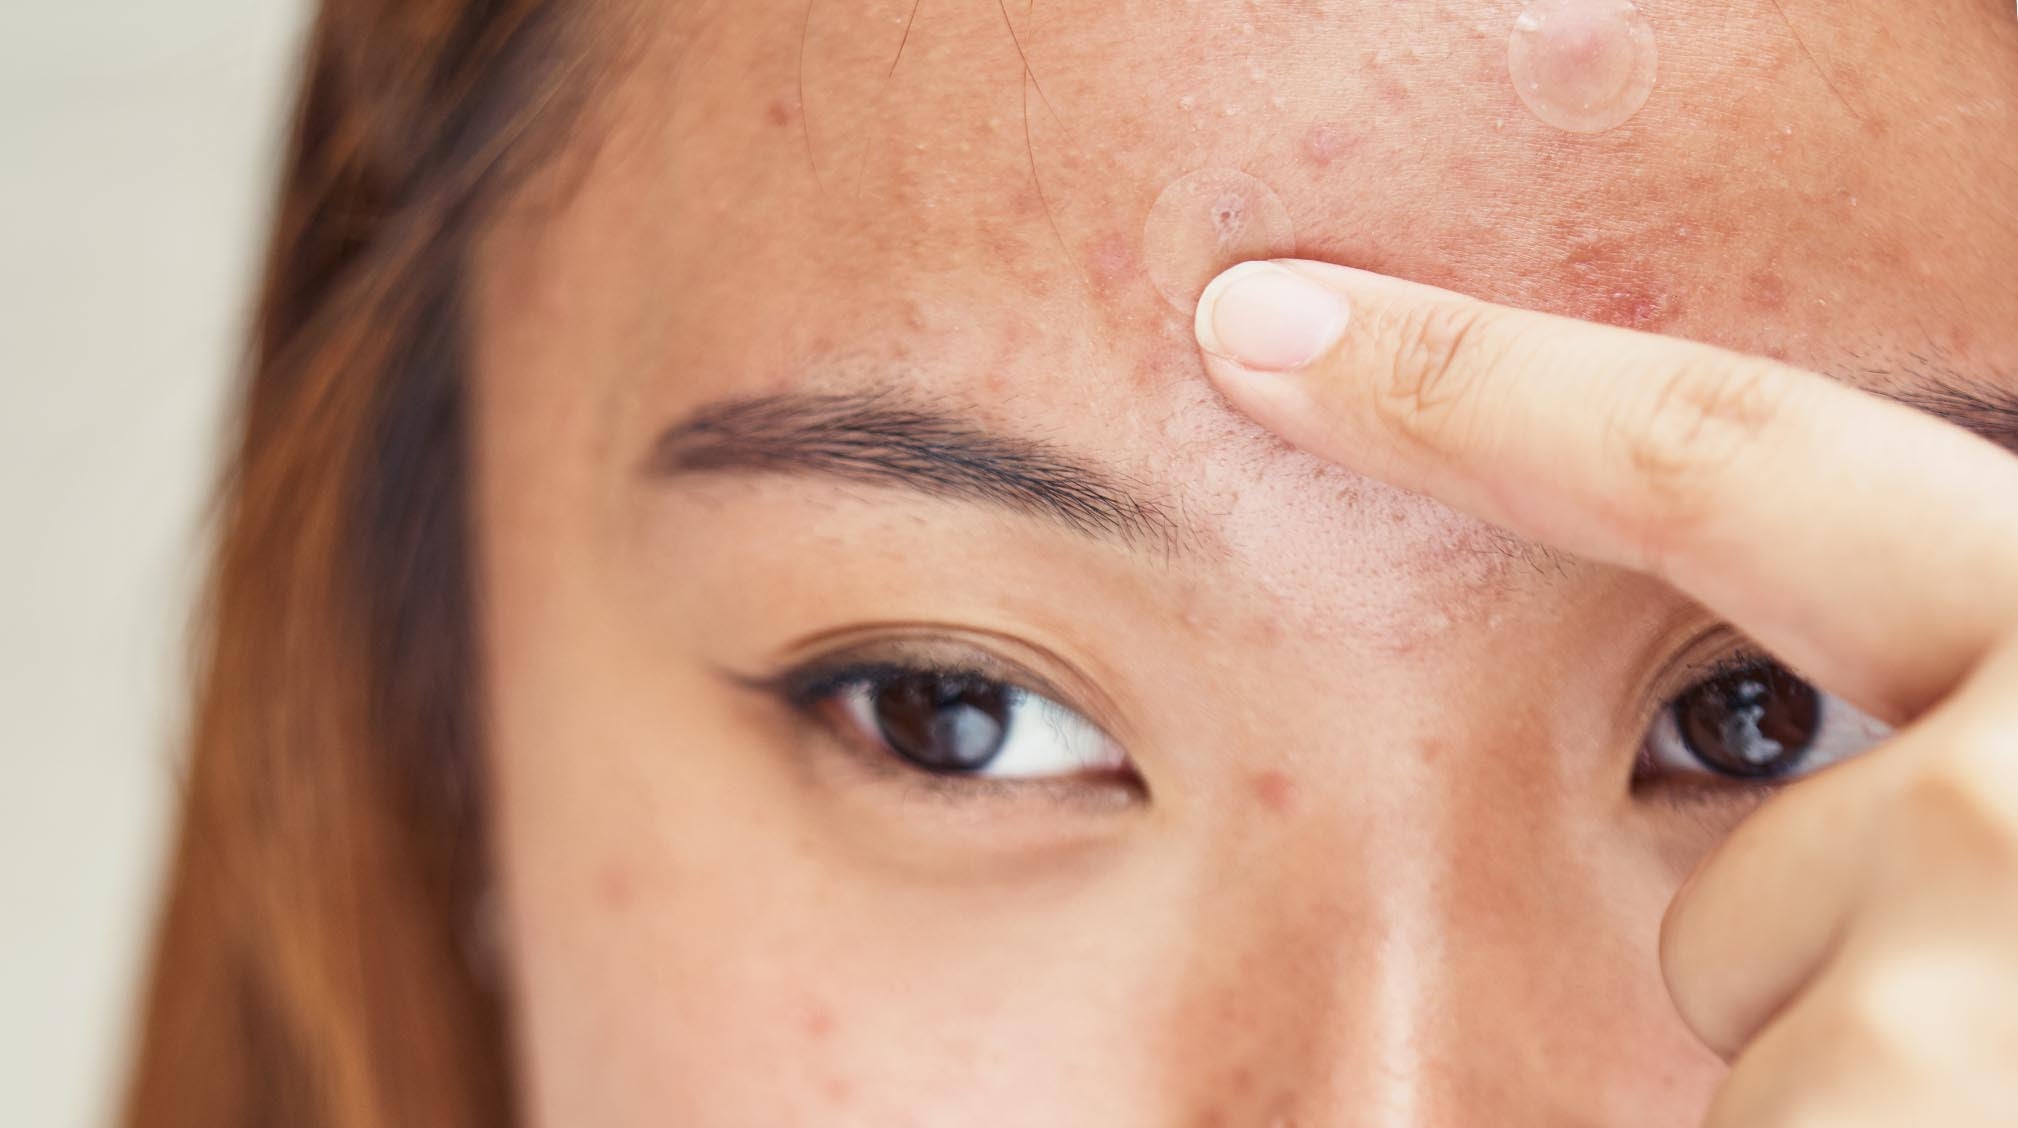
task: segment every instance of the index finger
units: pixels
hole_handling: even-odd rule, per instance
[[[1232,404],[1297,446],[1330,461],[1426,494],[1513,531],[1586,557],[1659,575],[1824,684],[1891,720],[1906,720],[1948,692],[2018,618],[2018,460],[1993,444],[1936,417],[1788,365],[1683,341],[1483,303],[1457,294],[1327,263],[1243,263],[1217,278],[1200,301],[1196,323],[1210,376]]]

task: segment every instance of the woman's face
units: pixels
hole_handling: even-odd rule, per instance
[[[2005,2],[1710,4],[1642,0],[1659,76],[1643,107],[1608,132],[1570,133],[1531,112],[1507,70],[1519,2],[741,0],[635,13],[603,29],[620,61],[569,166],[504,224],[482,258],[477,471],[501,885],[532,1107],[547,1125],[1692,1125],[1721,1070],[1672,1015],[1656,967],[1657,924],[1678,883],[1763,793],[1736,771],[1806,772],[1869,742],[1857,716],[1782,679],[1724,672],[1739,645],[1696,608],[1642,578],[1569,560],[1283,448],[1220,405],[1199,376],[1186,304],[1217,266],[1289,252],[1383,271],[1495,299],[1762,351],[1885,389],[2018,371],[2018,23]],[[1544,101],[1601,67],[1645,67],[1597,0],[1521,63]]]

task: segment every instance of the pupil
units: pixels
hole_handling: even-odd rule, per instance
[[[1817,691],[1776,664],[1762,664],[1720,675],[1695,685],[1678,698],[1673,707],[1682,741],[1692,755],[1717,773],[1742,778],[1767,778],[1788,772],[1806,755],[1817,734],[1821,703]]]
[[[893,750],[926,770],[949,773],[973,772],[986,767],[1000,752],[1007,736],[1012,690],[1003,684],[983,680],[925,675],[899,679],[877,689],[873,706],[880,731]]]

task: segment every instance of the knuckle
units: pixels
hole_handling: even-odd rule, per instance
[[[1609,427],[1615,463],[1623,469],[1623,483],[1630,492],[1629,512],[1637,514],[1650,559],[1660,559],[1668,542],[1689,538],[1722,506],[1719,486],[1734,462],[1761,440],[1784,411],[1786,392],[1769,368],[1712,354],[1687,362],[1667,375],[1649,395],[1631,397]]]
[[[1381,321],[1375,346],[1377,356],[1386,357],[1385,378],[1375,382],[1374,408],[1381,423],[1410,441],[1432,449],[1449,449],[1466,404],[1475,397],[1480,375],[1494,365],[1491,325],[1495,315],[1488,307],[1459,302],[1440,302],[1407,309]]]

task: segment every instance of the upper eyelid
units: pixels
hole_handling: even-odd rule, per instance
[[[1135,735],[1127,719],[1105,688],[1078,665],[1049,648],[1005,633],[950,624],[891,623],[858,625],[816,636],[793,647],[796,656],[784,661],[780,671],[763,677],[737,679],[743,686],[775,692],[794,679],[816,677],[823,669],[831,674],[853,667],[887,667],[894,671],[960,674],[989,678],[1055,702],[1086,719],[1112,741],[1129,748]],[[928,654],[926,659],[889,657],[893,648]],[[1026,651],[1034,661],[1018,660],[1014,651]],[[1060,675],[1050,675],[1039,666],[1056,666]]]

